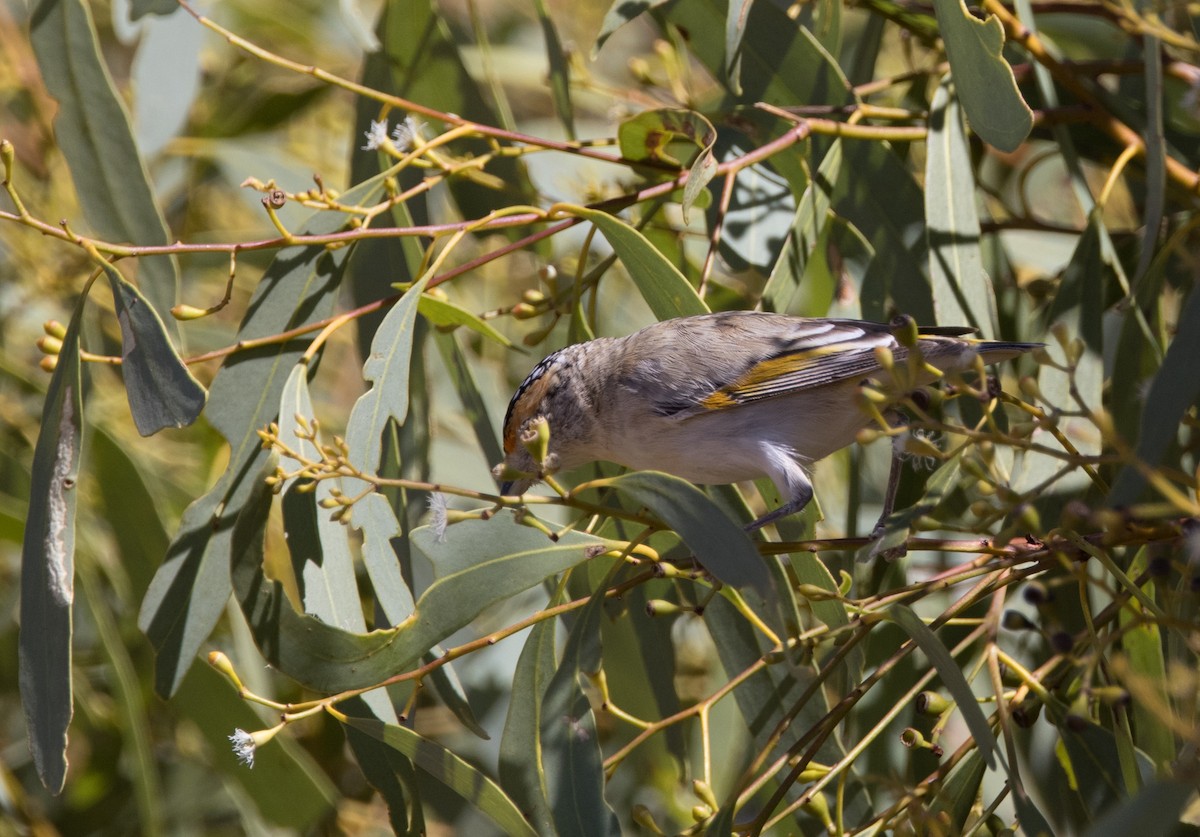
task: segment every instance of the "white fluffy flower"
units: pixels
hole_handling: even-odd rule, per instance
[[[366,139],[366,143],[361,149],[367,151],[375,150],[379,148],[388,141],[388,119],[378,120],[379,121],[372,120],[371,126],[364,134]]]
[[[240,762],[253,769],[256,746],[255,738],[250,734],[237,727],[233,735],[227,736],[233,745],[234,754],[238,758]]]

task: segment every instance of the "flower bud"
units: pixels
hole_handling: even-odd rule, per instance
[[[679,604],[662,599],[652,599],[646,602],[645,608],[647,615],[651,617],[674,615],[683,611],[683,609]]]
[[[692,783],[693,791],[702,802],[707,805],[713,810],[717,810],[720,806],[710,785],[706,782],[700,779],[694,779]]]
[[[43,329],[46,335],[56,338],[61,340],[65,338],[67,331],[66,327],[60,322],[56,320],[47,320],[43,325]]]
[[[205,310],[186,304],[178,304],[170,310],[171,315],[177,320],[182,321],[188,321],[197,319],[205,316],[209,313]]]
[[[527,320],[537,316],[540,313],[536,307],[526,302],[520,302],[513,306],[511,313],[514,318],[520,320]]]
[[[61,339],[45,335],[36,341],[37,347],[46,355],[56,356],[60,354],[62,349],[63,343]]]

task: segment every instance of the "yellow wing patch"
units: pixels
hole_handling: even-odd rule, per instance
[[[804,387],[789,386],[789,379],[803,378],[802,373],[813,368],[825,358],[846,352],[845,344],[835,343],[816,347],[805,351],[768,358],[757,363],[736,380],[705,397],[700,403],[704,409],[717,410],[740,405],[746,402]]]

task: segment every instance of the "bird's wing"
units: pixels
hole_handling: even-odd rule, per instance
[[[862,380],[881,370],[875,350],[888,347],[899,362],[907,356],[908,350],[898,342],[891,326],[850,320],[797,320],[793,330],[772,340],[770,351],[763,356],[749,358],[746,365],[726,379],[710,379],[691,393],[686,405],[676,398],[672,405],[675,409],[662,411],[675,418],[682,419],[852,380]],[[952,338],[971,330],[956,328],[921,329],[922,349],[927,356],[939,354],[941,350],[960,352],[963,343]]]

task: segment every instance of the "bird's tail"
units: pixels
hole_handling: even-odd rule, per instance
[[[1044,347],[1045,343],[993,341],[980,341],[977,345],[977,349],[985,364],[989,364],[1011,360],[1027,352]]]

